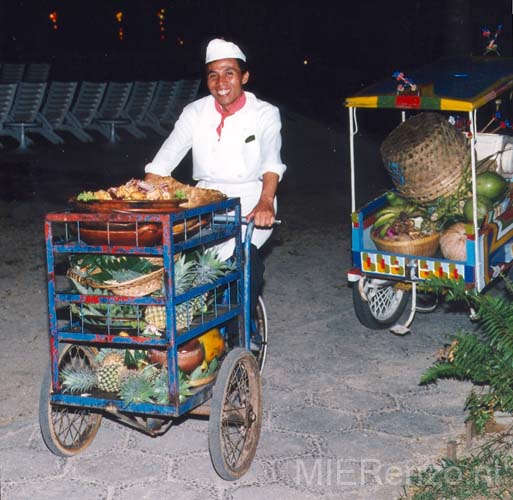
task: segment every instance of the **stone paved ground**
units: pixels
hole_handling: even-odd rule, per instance
[[[0,222],[2,250],[0,304],[0,371],[3,381],[0,391],[0,499],[6,500],[70,498],[79,500],[165,498],[182,499],[255,500],[259,499],[388,500],[396,498],[411,469],[429,464],[444,454],[448,439],[462,441],[464,430],[463,402],[470,386],[450,380],[424,388],[417,384],[422,373],[434,360],[434,354],[459,327],[472,328],[466,314],[441,308],[434,313],[416,316],[412,334],[401,338],[384,331],[369,331],[358,323],[353,311],[351,290],[347,285],[345,273],[349,265],[348,191],[337,186],[320,186],[307,190],[303,184],[302,189],[285,189],[280,199],[280,217],[284,222],[275,232],[274,245],[267,254],[265,296],[270,322],[270,342],[268,362],[263,378],[264,420],[260,444],[251,470],[239,481],[225,482],[214,473],[207,448],[208,421],[190,417],[171,427],[163,436],[152,438],[105,419],[93,444],[79,456],[65,460],[51,455],[41,440],[37,419],[39,386],[48,357],[45,282],[40,215],[55,207],[40,194],[25,202],[2,202]],[[34,185],[39,188],[52,176],[37,178]]]

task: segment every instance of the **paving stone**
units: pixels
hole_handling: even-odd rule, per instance
[[[101,485],[84,481],[74,478],[57,478],[57,479],[17,484],[11,484],[1,491],[0,499],[5,500],[36,500],[75,499],[79,498],[82,500],[107,500],[109,497],[109,488],[105,485]]]
[[[268,499],[291,500],[315,500],[323,498],[323,496],[309,492],[291,488],[278,484],[270,484],[266,485],[261,485],[243,486],[230,491],[231,500],[261,500]]]
[[[113,496],[113,500],[154,500],[159,499],[164,500],[168,499],[177,500],[191,500],[220,499],[217,493],[214,489],[202,489],[190,484],[183,484],[167,480],[163,480],[158,482],[147,482],[138,485],[122,487],[117,489]]]
[[[315,407],[306,407],[304,408],[292,409],[286,412],[276,414],[273,420],[273,425],[277,428],[308,434],[314,434],[347,429],[351,428],[357,424],[355,417],[342,413],[339,411],[325,408]]]
[[[166,477],[168,467],[166,462],[162,457],[139,453],[129,450],[108,452],[98,454],[80,455],[68,460],[72,469],[72,476],[92,480],[103,481],[107,484],[124,483],[128,483],[132,484],[149,480],[162,479]]]
[[[395,407],[395,401],[390,396],[367,391],[347,389],[345,386],[318,391],[313,394],[313,404],[320,406],[324,406],[348,411],[353,413],[377,411],[382,409]]]
[[[291,455],[297,455],[312,452],[314,446],[311,439],[288,433],[267,431],[263,431],[261,434],[257,453],[259,457]]]
[[[201,432],[197,430],[178,427],[172,427],[164,434],[159,436],[153,437],[140,433],[132,433],[129,443],[128,448],[137,451],[145,452],[157,455],[167,455],[172,457],[177,454],[194,452],[207,450],[208,444],[208,426],[205,421],[205,429]]]
[[[182,460],[176,460],[173,469],[173,478],[192,484],[202,486],[208,485],[221,490],[227,489],[231,483],[224,480],[215,472],[210,456],[207,451],[190,456]],[[250,468],[246,474],[239,479],[235,481],[235,484],[242,484],[255,483],[265,477],[266,473],[264,467],[258,460],[254,460]]]
[[[327,449],[330,455],[338,459],[343,459],[355,461],[367,460],[378,461],[382,464],[388,464],[399,463],[405,460],[405,457],[410,457],[414,453],[415,445],[411,440],[406,440],[396,436],[386,435],[379,433],[362,430],[354,430],[341,433],[329,433],[322,437],[327,442]]]
[[[4,449],[0,450],[0,476],[2,480],[13,481],[26,481],[44,477],[49,478],[61,474],[65,462],[48,451],[41,451],[26,447]]]
[[[327,457],[302,457],[283,461],[277,467],[278,478],[286,484],[292,487],[303,489],[309,492],[321,493],[327,495],[350,493],[370,485],[375,485],[378,474],[375,470],[374,462],[362,463]]]
[[[415,394],[400,398],[401,405],[409,410],[423,411],[435,415],[448,416],[458,418],[463,422],[467,415],[464,409],[465,405],[465,400],[468,393],[455,394],[451,400],[447,402],[447,395],[439,392],[425,392],[427,393]]]
[[[395,411],[391,413],[379,414],[369,416],[366,423],[370,428],[390,434],[407,437],[434,435],[442,434],[447,431],[447,427],[440,417],[420,413],[404,412]]]

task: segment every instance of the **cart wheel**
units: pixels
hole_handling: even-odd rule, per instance
[[[262,375],[266,359],[267,350],[268,328],[267,315],[264,301],[260,295],[258,299],[255,316],[252,321],[251,328],[251,350],[257,361],[260,372]]]
[[[363,283],[353,283],[353,304],[355,312],[361,324],[370,329],[384,329],[396,323],[406,308],[410,292],[396,287],[388,281],[373,279],[362,277]],[[359,286],[362,286],[367,298],[367,302],[364,301],[360,293]]]
[[[39,410],[39,422],[43,440],[51,452],[58,456],[65,457],[73,456],[86,448],[95,438],[101,423],[102,416],[87,409],[70,407],[50,404],[50,395],[52,386],[51,377],[51,370],[49,366],[43,380],[41,388]],[[74,345],[68,345],[63,351],[59,358],[59,369],[66,367],[79,368],[93,365],[95,354],[93,349],[86,347]]]
[[[221,478],[228,480],[234,480],[239,478],[247,472],[255,455],[260,435],[262,420],[261,382],[257,363],[254,356],[243,348],[233,348],[223,361],[214,387],[209,420],[209,450],[214,468]]]

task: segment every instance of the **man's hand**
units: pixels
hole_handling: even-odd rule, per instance
[[[271,227],[274,224],[275,220],[274,199],[278,184],[278,175],[272,172],[266,172],[263,176],[262,192],[259,200],[257,204],[250,213],[245,216],[248,221],[253,220],[256,227],[267,228]]]
[[[256,227],[265,228],[271,227],[274,223],[275,219],[275,212],[273,202],[273,200],[263,199],[261,198],[257,204],[250,213],[246,215],[246,221],[254,220],[255,225]]]

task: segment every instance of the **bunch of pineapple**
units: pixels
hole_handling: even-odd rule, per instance
[[[93,368],[88,367],[79,369],[74,369],[65,367],[61,371],[62,383],[65,390],[69,392],[86,392],[95,387],[101,390],[109,392],[119,392],[123,380],[128,374],[128,369],[125,363],[125,354],[123,350],[106,348],[108,349],[101,349],[95,358],[95,364]]]
[[[64,392],[79,393],[86,393],[95,388],[108,392],[114,393],[127,404],[134,403],[150,403],[169,404],[168,374],[166,368],[159,369],[154,365],[148,364],[141,356],[127,350],[106,348],[100,350],[96,357],[94,366],[77,368],[65,367],[60,372]],[[189,383],[185,374],[179,369],[179,392],[181,400],[191,395]],[[134,362],[138,363],[130,369],[126,363],[133,364]]]
[[[231,265],[219,259],[215,249],[208,249],[201,252],[197,251],[194,255],[194,260],[186,260],[186,255],[181,255],[179,259],[175,262],[174,274],[175,282],[175,296],[179,296],[192,288],[211,283],[224,274],[232,269]],[[185,302],[176,306],[175,310],[176,318],[176,325],[177,329],[183,329],[187,328],[194,317],[202,312],[206,312],[209,302],[209,293],[204,293]],[[164,306],[148,306],[145,310],[144,318],[147,323],[161,331],[166,329],[166,311]]]

